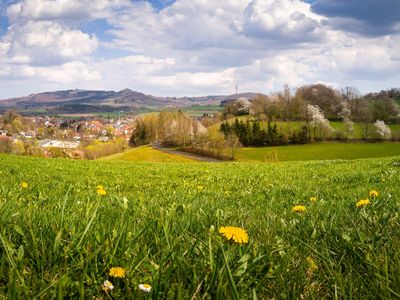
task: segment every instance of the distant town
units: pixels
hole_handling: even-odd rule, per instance
[[[129,139],[132,134],[134,123],[142,115],[130,116],[125,116],[114,119],[99,117],[80,117],[75,119],[70,117],[54,116],[22,116],[14,111],[6,111],[2,117],[2,121],[0,124],[0,152],[6,152],[16,154],[26,154],[36,156],[77,158],[81,158],[85,157],[84,150],[85,147],[98,143],[102,143],[106,145],[115,145],[117,140],[120,145],[121,151],[128,143]]]

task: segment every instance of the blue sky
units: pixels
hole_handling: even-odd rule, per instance
[[[285,84],[295,87],[320,82],[338,89],[348,86],[358,87],[363,93],[400,86],[400,0],[307,0],[226,0],[222,1],[202,0],[159,0],[143,1],[121,0],[1,0],[0,8],[0,98],[21,96],[35,92],[73,88],[115,90],[129,88],[154,95],[171,96],[219,94],[231,94],[237,82],[240,91],[251,91],[267,93],[279,90]]]

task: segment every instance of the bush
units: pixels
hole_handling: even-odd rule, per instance
[[[103,143],[96,141],[89,145],[84,148],[84,152],[85,158],[90,159],[95,159],[101,157],[106,156],[117,153],[122,152],[128,147],[126,140],[122,139],[118,139],[111,141],[104,143]]]

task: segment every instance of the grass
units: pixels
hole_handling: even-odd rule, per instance
[[[201,116],[204,114],[214,114],[223,110],[223,109],[221,106],[217,105],[193,105],[193,106],[186,108],[183,109],[183,110],[187,115],[194,116]]]
[[[271,147],[248,147],[236,149],[235,159],[242,161],[262,161],[266,162],[287,161],[329,160],[336,159],[349,159],[372,158],[395,156],[400,155],[400,143],[320,143],[318,144],[294,145]]]
[[[397,269],[400,258],[400,184],[400,158],[345,161],[298,162],[271,164],[243,163],[214,164],[168,163],[136,163],[113,161],[73,161],[0,155],[0,298],[19,299],[33,298],[44,299],[64,298],[101,299],[140,299],[149,297],[155,299],[323,299],[330,298],[387,299],[400,297],[400,274]],[[220,227],[229,225],[243,227],[249,235],[249,243],[240,245],[229,241],[218,233]],[[126,272],[124,279],[109,276],[111,267],[123,267]],[[115,287],[109,294],[102,291],[101,284],[108,279]],[[149,283],[153,287],[148,295],[138,289],[139,283]],[[362,208],[356,208],[357,201],[369,197],[371,204]],[[306,212],[292,213],[293,205],[306,205]],[[104,185],[105,196],[97,195],[97,185]],[[376,199],[368,196],[373,188],[380,193]],[[21,182],[27,182],[28,188],[22,188]],[[316,202],[311,202],[309,197],[316,197]]]
[[[118,160],[138,162],[195,162],[191,159],[186,157],[163,152],[155,149],[149,146],[140,146],[142,147],[133,148],[126,151],[122,153],[118,153],[107,157],[101,158],[101,160]]]

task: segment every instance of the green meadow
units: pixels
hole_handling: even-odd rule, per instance
[[[0,155],[0,298],[15,299],[146,299],[351,299],[391,299],[400,297],[400,218],[400,157],[377,159],[266,163],[146,163],[115,161],[73,161]],[[236,243],[220,233],[220,228],[234,226],[244,229],[248,236],[248,242]],[[116,277],[110,269],[121,266],[124,277]],[[139,284],[151,284],[150,293],[139,290]],[[105,289],[103,283],[108,280],[114,289]],[[301,205],[301,212],[293,212],[295,205]],[[379,196],[370,196],[371,190],[376,190]]]
[[[290,145],[274,147],[249,147],[237,148],[235,151],[235,159],[241,161],[257,161],[266,162],[289,161],[327,160],[340,159],[346,159],[373,158],[395,156],[400,155],[400,143],[346,143],[324,142],[326,143],[321,143],[301,145]],[[229,149],[225,151],[229,154]]]

